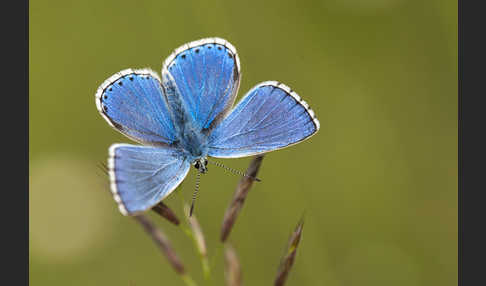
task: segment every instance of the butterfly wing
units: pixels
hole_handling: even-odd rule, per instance
[[[95,97],[98,110],[110,125],[128,137],[138,142],[153,145],[168,145],[176,140],[174,126],[168,108],[163,88],[161,82],[156,73],[148,69],[138,70],[126,69],[114,75],[104,82],[98,89]]]
[[[127,144],[114,144],[109,149],[109,156],[108,163],[112,192],[122,214],[127,215],[133,215],[148,210],[158,203],[172,192],[183,180],[187,174],[191,164],[183,158],[179,150],[169,147],[159,147],[139,146]]]
[[[197,127],[204,131],[212,128],[225,116],[233,104],[238,90],[240,77],[239,59],[235,49],[231,44],[222,39],[216,38],[208,38],[189,43],[182,46],[175,50],[165,61],[162,71],[162,75],[165,81],[166,74],[170,74],[176,85],[185,104],[185,108],[192,118]]]
[[[317,132],[320,125],[315,115],[306,102],[288,87],[275,81],[261,83],[250,90],[230,114],[218,125],[212,131],[209,136],[209,157],[232,158],[248,156],[271,151],[289,146],[305,140]]]

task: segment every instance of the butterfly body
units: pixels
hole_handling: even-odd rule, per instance
[[[186,153],[188,157],[190,162],[192,162],[202,157],[207,157],[208,153],[207,143],[208,139],[207,135],[203,134],[197,127],[195,128],[193,123],[188,122],[190,123],[186,123],[184,129],[181,131],[180,136],[179,147]]]
[[[218,38],[208,38],[189,43],[177,49],[165,60],[161,78],[150,69],[124,70],[112,76],[99,87],[95,96],[96,106],[103,117],[113,128],[142,145],[115,144],[110,147],[108,163],[112,192],[121,212],[126,215],[134,215],[151,208],[167,196],[182,182],[192,165],[201,173],[207,172],[208,157],[235,158],[255,155],[287,147],[300,142],[315,134],[319,128],[319,122],[306,102],[287,86],[275,81],[263,82],[251,89],[231,111],[240,83],[240,63],[235,48],[225,40]]]

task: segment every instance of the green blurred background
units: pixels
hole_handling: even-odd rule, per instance
[[[112,74],[126,68],[150,67],[160,73],[163,60],[177,47],[187,42],[210,36],[224,37],[237,48],[241,60],[242,78],[238,100],[256,83],[267,80],[280,80],[296,90],[312,107],[321,122],[320,132],[304,143],[266,155],[260,173],[263,182],[256,184],[250,193],[230,238],[240,258],[244,285],[271,285],[290,233],[304,211],[306,216],[303,238],[287,285],[457,285],[457,1],[355,0],[303,1],[75,1],[30,1],[30,149],[30,285],[184,285],[151,240],[133,219],[121,215],[109,193],[107,179],[96,165],[105,161],[110,143],[131,141],[109,127],[96,110],[94,96],[97,87]],[[239,178],[214,167],[202,179],[196,213],[205,232],[213,267],[212,280],[205,285],[222,285],[224,265],[219,233],[223,216]],[[200,264],[191,241],[177,228],[155,214],[149,216],[164,230],[192,277],[203,285]],[[192,169],[185,181],[166,201],[182,218],[182,200],[191,200],[196,172]],[[220,160],[243,171],[251,160],[246,159]]]

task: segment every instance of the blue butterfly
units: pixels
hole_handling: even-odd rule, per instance
[[[232,109],[240,83],[240,62],[235,48],[225,40],[218,38],[206,38],[186,44],[178,48],[165,60],[162,70],[162,79],[151,69],[126,69],[115,74],[102,83],[95,95],[97,109],[111,126],[131,139],[146,146],[123,144],[113,144],[109,149],[108,165],[112,192],[122,214],[133,215],[149,210],[170,194],[184,179],[192,164],[201,174],[207,171],[207,156],[222,158],[236,158],[259,154],[287,147],[307,139],[319,130],[319,122],[307,103],[286,85],[275,81],[269,81],[258,84]]]

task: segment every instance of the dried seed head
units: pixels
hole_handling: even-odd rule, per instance
[[[240,264],[238,258],[234,249],[231,245],[227,244],[226,243],[225,252],[225,275],[226,285],[229,286],[240,286],[242,281],[241,276],[241,269]]]
[[[287,250],[285,255],[282,260],[280,265],[278,271],[274,284],[276,286],[282,286],[285,282],[292,266],[296,255],[297,248],[299,244],[300,240],[302,234],[304,222],[302,218],[297,225],[294,231],[291,235],[289,241]]]
[[[233,196],[233,200],[228,207],[224,216],[222,225],[221,234],[221,240],[223,243],[227,239],[237,217],[242,207],[246,197],[254,181],[253,177],[256,178],[264,156],[262,155],[257,155],[251,162],[245,173],[250,177],[242,177],[238,184]]]
[[[176,225],[179,225],[180,223],[179,219],[178,219],[173,211],[166,205],[162,202],[159,202],[157,205],[152,208],[152,210],[161,216],[165,218],[171,222]]]
[[[143,215],[133,216],[142,226],[146,232],[150,235],[153,240],[166,256],[169,262],[175,270],[175,271],[181,275],[185,275],[185,271],[184,266],[178,257],[176,253],[170,244],[170,243],[164,234],[160,229],[156,228],[154,224],[146,217]]]

